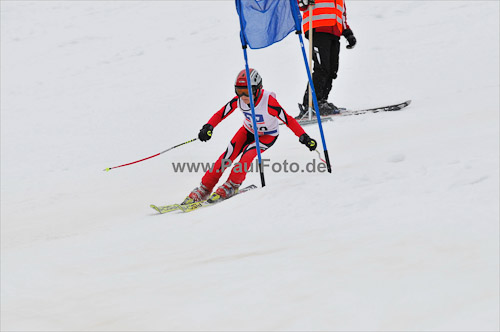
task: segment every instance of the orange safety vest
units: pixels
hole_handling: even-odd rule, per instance
[[[344,12],[344,0],[315,0],[315,4],[312,11],[313,28],[322,27],[331,27],[336,25],[340,33],[342,33],[344,24],[343,20]],[[305,10],[303,17],[303,30],[305,34],[309,29],[309,10]]]

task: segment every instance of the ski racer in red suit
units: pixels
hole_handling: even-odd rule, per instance
[[[182,204],[187,204],[204,200],[208,198],[221,177],[228,160],[232,163],[241,154],[239,167],[233,167],[227,181],[215,191],[223,200],[235,194],[246,177],[246,173],[257,154],[251,113],[249,92],[247,86],[246,70],[241,70],[236,79],[235,86],[236,96],[211,117],[209,121],[202,127],[197,138],[204,142],[210,140],[214,128],[239,107],[245,117],[243,125],[236,133],[230,142],[226,150],[215,163],[213,168],[207,171],[201,180],[201,184],[190,193]],[[308,136],[298,122],[292,117],[288,115],[278,102],[274,93],[263,90],[261,75],[254,69],[250,69],[250,79],[254,101],[254,107],[258,129],[259,140],[261,152],[265,151],[276,142],[279,132],[279,120],[287,125],[299,138],[300,143],[305,144],[312,152],[317,148],[317,142]]]

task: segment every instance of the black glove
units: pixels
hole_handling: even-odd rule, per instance
[[[345,47],[348,49],[353,49],[357,42],[355,37],[351,29],[345,29],[342,34],[346,39],[348,42],[350,44]]]
[[[207,124],[204,125],[200,131],[198,136],[199,140],[204,142],[209,140],[211,138],[213,129],[213,126],[207,123]]]
[[[307,146],[310,150],[310,151],[314,151],[317,147],[317,143],[314,139],[310,138],[308,134],[305,133],[301,135],[299,139],[299,142]]]
[[[299,7],[306,7],[310,5],[314,5],[315,3],[315,1],[313,0],[299,0]]]

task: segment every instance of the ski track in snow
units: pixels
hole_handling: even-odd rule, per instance
[[[178,202],[200,182],[202,173],[174,173],[171,162],[214,162],[243,121],[238,111],[218,126],[210,143],[194,142],[139,164],[103,172],[108,167],[143,158],[195,137],[208,118],[232,97],[233,76],[244,66],[234,2],[170,1],[42,1],[4,1],[1,7],[1,329],[6,331],[267,330],[499,331],[499,3],[490,1],[388,2],[347,2],[348,20],[359,42],[354,50],[346,50],[342,40],[340,72],[330,99],[337,105],[358,109],[413,99],[405,111],[340,118],[323,125],[334,173],[288,173],[265,170],[267,186],[206,209],[189,213],[156,214],[148,205]],[[249,61],[263,76],[265,88],[275,91],[282,106],[293,116],[307,82],[297,38],[293,33],[282,42],[264,50],[249,50]],[[318,163],[317,155],[306,150],[289,130],[283,127],[276,145],[262,156],[274,162]],[[260,184],[259,174],[251,172],[244,184]],[[306,131],[320,142],[318,127],[306,126]]]

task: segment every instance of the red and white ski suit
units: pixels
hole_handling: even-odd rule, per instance
[[[256,146],[252,121],[250,106],[241,101],[239,97],[236,96],[211,117],[208,123],[215,128],[219,123],[230,115],[235,109],[239,108],[245,116],[244,124],[236,133],[230,142],[226,150],[219,158],[212,169],[206,172],[202,179],[202,184],[206,186],[211,191],[219,180],[223,173],[222,166],[223,159],[233,162],[241,153],[240,163],[239,167],[233,167],[229,176],[228,180],[236,184],[241,184],[244,180],[246,176],[246,171],[250,169],[250,165],[257,155]],[[261,154],[275,143],[279,134],[279,124],[278,120],[284,123],[299,137],[306,132],[295,119],[287,114],[277,101],[273,92],[268,92],[262,89],[262,92],[255,103],[255,111]]]

